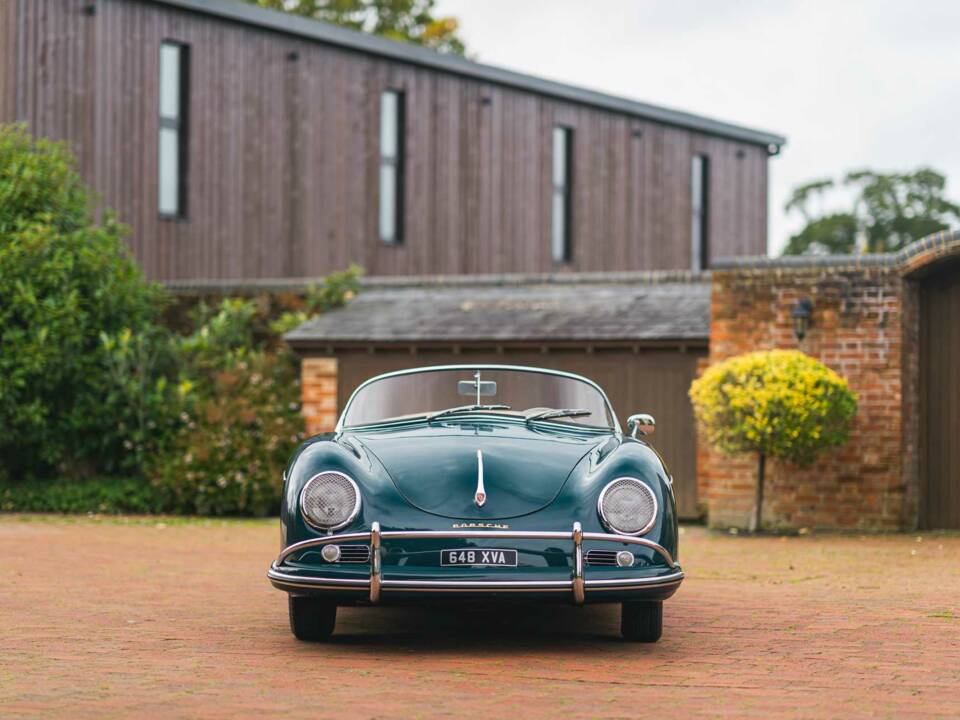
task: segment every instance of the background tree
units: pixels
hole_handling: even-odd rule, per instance
[[[749,529],[754,532],[762,527],[765,462],[768,457],[779,458],[803,467],[811,464],[818,454],[827,448],[845,444],[858,401],[844,379],[821,363],[797,351],[774,350],[750,353],[732,358],[710,367],[691,385],[690,394],[697,419],[709,443],[725,454],[756,453],[758,460],[756,494]]]
[[[284,11],[356,30],[386,37],[395,40],[413,43],[441,52],[459,55],[465,55],[465,46],[457,34],[460,22],[454,17],[434,17],[435,0],[245,0],[263,7]]]
[[[960,206],[945,197],[946,178],[932,169],[921,168],[913,172],[889,174],[863,170],[848,173],[840,183],[827,179],[807,183],[796,188],[785,206],[787,213],[796,212],[803,218],[805,225],[801,231],[791,237],[784,251],[784,255],[819,254],[848,254],[856,252],[877,253],[895,251],[916,240],[960,222]],[[823,207],[833,194],[851,194],[853,206],[847,211],[825,212]]]

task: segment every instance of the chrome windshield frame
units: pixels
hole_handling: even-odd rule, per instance
[[[351,394],[340,415],[334,430],[338,434],[343,432],[345,428],[344,421],[357,394],[369,385],[387,378],[431,372],[442,371],[457,371],[480,370],[529,372],[555,376],[583,382],[597,390],[602,398],[613,424],[612,430],[619,434],[623,433],[617,416],[607,395],[601,386],[588,378],[578,374],[538,367],[502,364],[480,364],[464,364],[429,366],[399,370],[381,374],[368,379],[360,384]],[[365,425],[357,425],[358,429]]]

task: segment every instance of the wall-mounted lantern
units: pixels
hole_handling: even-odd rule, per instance
[[[806,335],[811,323],[813,304],[809,298],[804,298],[797,301],[791,313],[795,335],[798,341],[802,341]]]

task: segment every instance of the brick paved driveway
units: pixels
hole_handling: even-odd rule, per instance
[[[0,517],[0,716],[181,716],[230,717],[264,715],[359,718],[480,717],[639,717],[742,716],[927,717],[960,715],[960,537],[935,535],[867,537],[819,535],[786,539],[719,536],[694,527],[684,531],[682,558],[689,579],[666,608],[664,638],[655,646],[629,645],[618,639],[618,612],[614,608],[511,610],[463,613],[384,608],[341,611],[336,643],[316,646],[297,643],[288,632],[284,596],[270,587],[263,575],[279,541],[275,522],[169,522]]]

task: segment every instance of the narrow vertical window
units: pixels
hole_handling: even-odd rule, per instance
[[[402,92],[391,90],[381,93],[380,120],[379,214],[379,233],[381,241],[388,244],[397,244],[402,242],[403,209],[404,97]]]
[[[571,222],[573,129],[557,125],[553,129],[552,146],[553,144],[551,218],[551,249],[552,257],[555,262],[568,262],[571,258]]]
[[[188,48],[180,43],[165,41],[160,45],[159,70],[159,126],[158,149],[158,207],[161,216],[173,218],[186,216],[186,136],[188,59]]]
[[[693,155],[691,166],[691,268],[696,271],[706,269],[709,265],[709,160],[706,155]]]

